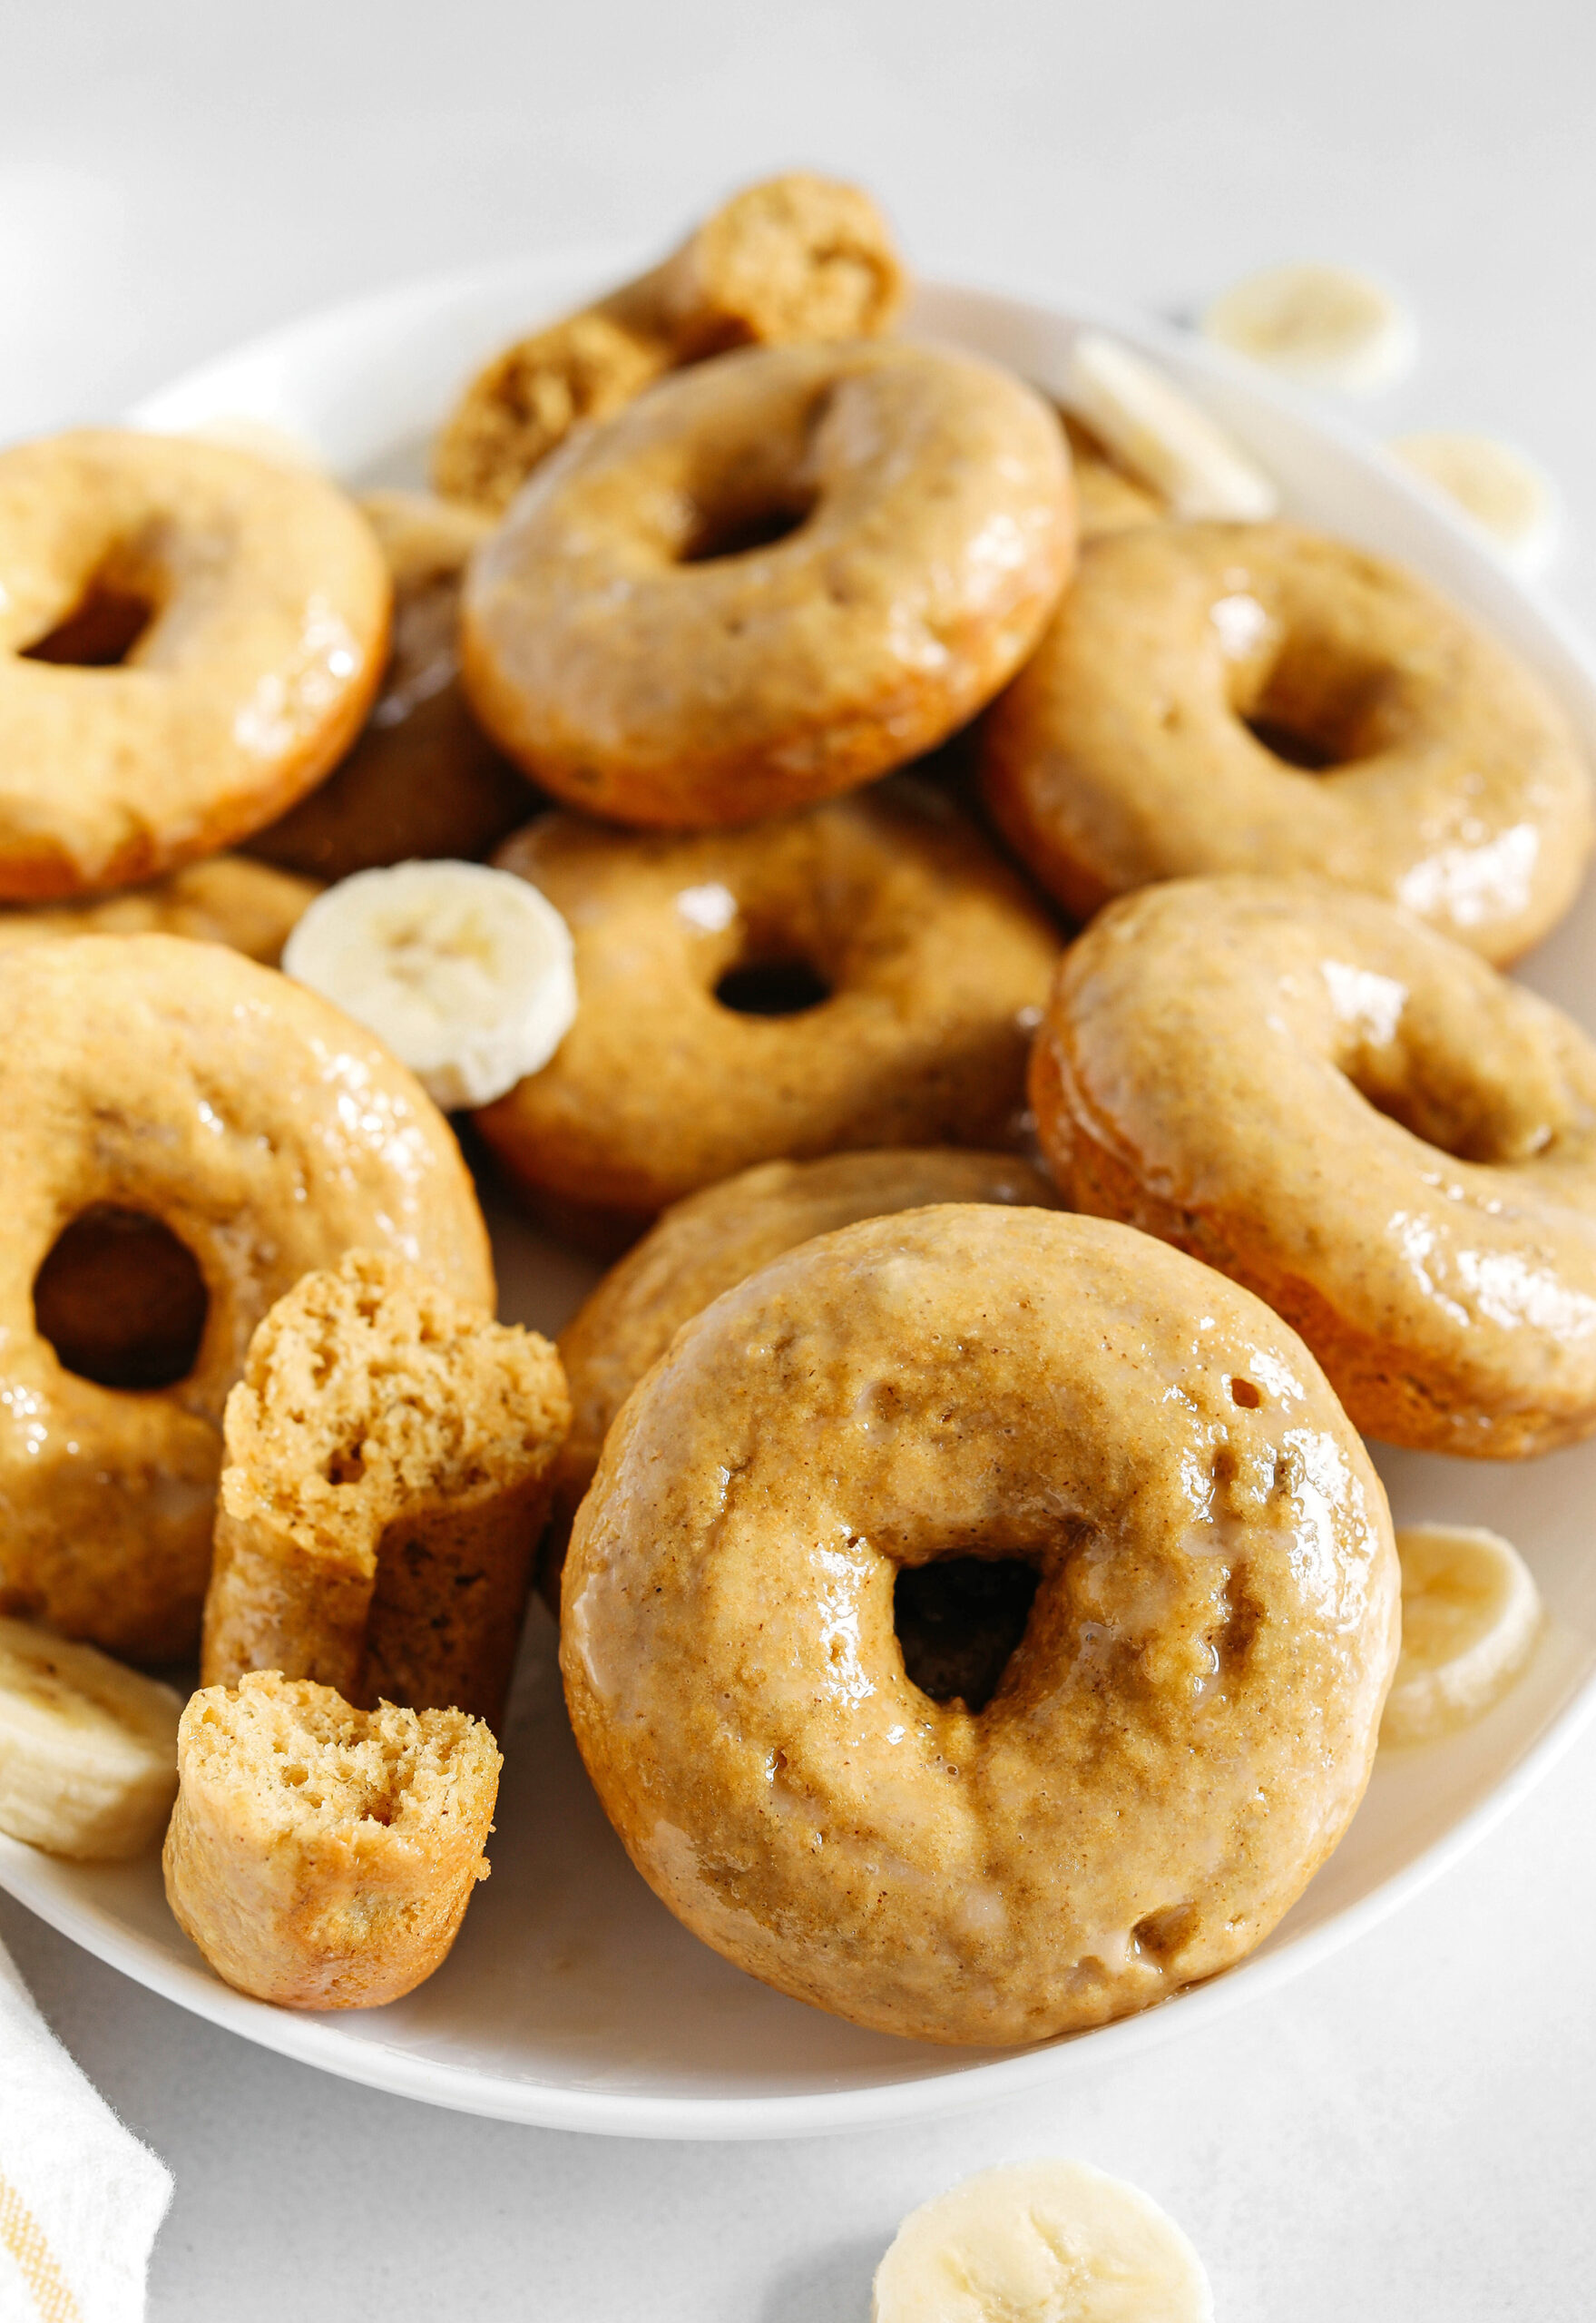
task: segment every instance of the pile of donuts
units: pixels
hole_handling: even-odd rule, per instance
[[[223,1977],[289,2005],[369,2005],[407,1991],[443,1960],[485,1866],[508,1681],[534,1574],[557,1613],[571,1723],[602,1806],[641,1875],[689,1928],[754,1976],[862,2024],[945,2043],[1020,2044],[1123,2015],[1240,1959],[1274,1927],[1347,1828],[1367,1782],[1401,1648],[1401,1573],[1385,1496],[1360,1438],[1495,1460],[1531,1456],[1596,1431],[1596,1047],[1503,970],[1568,910],[1592,840],[1587,768],[1539,679],[1423,581],[1356,547],[1275,519],[1269,482],[1222,441],[1203,496],[1155,472],[1098,397],[1067,410],[1000,365],[898,334],[908,287],[885,222],[860,191],[796,174],[738,194],[650,275],[505,350],[468,387],[436,445],[435,492],[353,497],[268,446],[89,429],[0,452],[0,1828],[72,1855],[132,1852],[162,1834],[172,1909]],[[452,1126],[406,1055],[277,962],[298,923],[415,861],[536,891],[568,929],[569,1006],[545,1052]],[[550,1232],[615,1261],[558,1343],[501,1324],[474,1171],[495,1175]],[[413,987],[443,939],[417,904],[371,942]]]

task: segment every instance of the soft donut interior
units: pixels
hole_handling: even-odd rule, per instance
[[[189,1376],[198,1358],[207,1319],[209,1295],[203,1274],[192,1253],[162,1220],[136,1210],[96,1202],[64,1227],[41,1265],[33,1286],[36,1328],[68,1371],[106,1387],[135,1391],[169,1387]]]

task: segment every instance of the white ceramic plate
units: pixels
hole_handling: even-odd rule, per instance
[[[0,1884],[93,1953],[172,2000],[259,2043],[352,2079],[451,2107],[531,2123],[626,2135],[734,2138],[860,2127],[993,2100],[1156,2042],[1276,1985],[1382,1916],[1460,1855],[1525,1792],[1596,1705],[1596,1561],[1587,1545],[1596,1474],[1595,1444],[1523,1467],[1493,1467],[1412,1455],[1379,1455],[1398,1519],[1454,1518],[1500,1526],[1525,1549],[1553,1616],[1534,1665],[1492,1716],[1454,1740],[1380,1763],[1348,1837],[1268,1942],[1247,1964],[1139,2017],[1023,2053],[951,2051],[864,2033],[769,1991],[722,1962],[675,1923],[631,1868],[589,1789],[563,1717],[549,1619],[535,1607],[507,1730],[493,1870],[444,1969],[410,1999],[371,2014],[302,2016],[250,2001],[217,1982],[169,1916],[155,1860],[113,1868],[73,1867],[0,1839]],[[1168,364],[1250,446],[1281,482],[1288,514],[1403,559],[1450,591],[1543,672],[1596,753],[1596,670],[1554,613],[1513,580],[1423,486],[1300,403],[1188,339],[1127,319],[926,285],[910,328],[987,352],[1045,385],[1057,378],[1077,320],[1114,329]],[[468,372],[521,328],[632,270],[627,251],[423,284],[307,320],[192,374],[140,408],[141,423],[170,429],[240,417],[290,431],[351,480],[418,481],[421,445]],[[592,1273],[504,1214],[493,1220],[506,1317],[558,1328]],[[1581,1015],[1596,974],[1596,898],[1590,895],[1527,970],[1528,981]]]

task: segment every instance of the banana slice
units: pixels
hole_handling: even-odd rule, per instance
[[[1082,2163],[1051,2159],[978,2172],[908,2216],[876,2273],[870,2323],[1212,2323],[1213,2298],[1201,2260],[1182,2230],[1141,2190]]]
[[[284,949],[282,967],[377,1034],[446,1110],[486,1104],[548,1062],[574,1019],[577,1000],[571,934],[562,916],[535,887],[514,874],[464,861],[429,859],[358,873],[323,892],[299,920]]]
[[[177,1729],[183,1703],[172,1690],[126,1668],[92,1646],[65,1641],[26,1622],[0,1617],[0,1830],[50,1853],[85,1860],[129,1857],[160,1843],[177,1792]]]
[[[1085,330],[1072,341],[1061,398],[1071,413],[1099,437],[1127,470],[1163,495],[1177,518],[1261,521],[1276,514],[1279,498],[1273,482],[1200,408],[1160,372],[1113,339]]]
[[[1549,476],[1523,453],[1501,440],[1470,433],[1436,431],[1408,435],[1395,440],[1391,447],[1397,456],[1451,497],[1479,525],[1485,530],[1519,572],[1530,576],[1545,569],[1555,550],[1562,524],[1561,504]]]
[[[1211,303],[1201,319],[1201,332],[1213,341],[1314,387],[1355,394],[1374,393],[1392,384],[1410,368],[1417,350],[1417,329],[1411,314],[1383,285],[1349,268],[1315,263],[1291,263],[1256,273],[1237,283]]]
[[[1516,1550],[1504,1538],[1486,1529],[1434,1524],[1399,1528],[1395,1535],[1401,1567],[1402,1642],[1398,1663],[1383,1715],[1381,1744],[1411,1743],[1434,1738],[1478,1718],[1500,1698],[1525,1665],[1535,1642],[1543,1615],[1535,1583]]]

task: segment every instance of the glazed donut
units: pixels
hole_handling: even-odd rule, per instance
[[[395,586],[392,647],[377,698],[356,747],[320,786],[248,844],[248,852],[269,863],[329,881],[403,861],[436,858],[479,859],[525,819],[536,805],[535,794],[481,732],[465,706],[458,675],[458,603],[464,564],[491,527],[488,519],[469,509],[411,492],[384,491],[365,495],[358,504],[378,538]]]
[[[662,264],[592,306],[505,348],[472,383],[440,435],[433,465],[438,492],[500,515],[532,471],[579,422],[607,418],[669,368],[744,343],[844,339],[877,335],[896,320],[907,288],[886,226],[872,200],[857,187],[796,172],[744,189],[712,215]]]
[[[963,354],[860,342],[749,349],[665,380],[622,415],[575,439],[543,468],[469,568],[462,606],[463,672],[473,707],[511,758],[555,795],[596,814],[640,825],[696,828],[749,821],[850,789],[931,749],[994,694],[1032,649],[1070,572],[1074,546],[1068,454],[1054,414],[1015,377]]]
[[[595,1473],[605,1436],[626,1396],[669,1346],[678,1328],[723,1292],[795,1245],[863,1219],[945,1202],[993,1202],[1049,1208],[1058,1200],[1047,1180],[1017,1155],[944,1149],[858,1151],[801,1162],[779,1161],[761,1164],[677,1202],[597,1286],[561,1336],[557,1346],[572,1394],[573,1426],[555,1460],[550,1523],[540,1561],[540,1587],[554,1598],[573,1518]]]
[[[552,1062],[474,1118],[509,1174],[529,1192],[645,1220],[671,1202],[759,1161],[879,1145],[945,1142],[992,1147],[1013,1142],[1029,1038],[1050,985],[1060,937],[1013,875],[936,796],[906,782],[749,830],[677,838],[625,834],[558,813],[532,825],[496,858],[544,892],[573,928],[577,1017]]]
[[[1394,900],[1494,961],[1516,957],[1554,924],[1573,898],[1591,845],[1590,781],[1570,727],[1534,678],[1429,587],[1389,563],[1288,525],[1150,524],[1090,543],[1075,583],[1040,650],[987,720],[982,745],[986,800],[1002,830],[1038,878],[1077,916],[1086,917],[1111,897],[1160,878],[1216,872],[1313,873]]]
[[[71,905],[0,908],[0,950],[71,935],[163,933],[227,946],[275,967],[289,935],[319,889],[318,884],[238,856],[220,855],[176,871],[150,885]]]
[[[378,682],[387,638],[390,585],[371,531],[345,495],[320,476],[213,444],[123,431],[86,429],[0,452],[0,900],[45,900],[135,883],[209,854],[270,821],[336,764],[360,726]]]
[[[1035,1211],[955,1205],[864,1222],[805,1244],[725,1294],[688,1326],[621,1411],[576,1523],[564,1576],[561,1658],[575,1736],[604,1807],[641,1874],[686,1925],[749,1974],[863,2024],[935,2041],[1006,2044],[1041,2039],[1124,2014],[1236,1961],[1267,1935],[1343,1833],[1366,1785],[1398,1642],[1398,1566],[1383,1489],[1307,1348],[1261,1304],[1186,1259],[1115,1224]],[[967,1593],[971,1573],[1016,1593],[980,1687],[943,1651],[936,1670],[902,1642],[906,1602]]]
[[[1126,1220],[1178,1245],[1258,1292],[1304,1336],[1358,1427],[1385,1441],[1456,1455],[1520,1458],[1596,1430],[1596,1047],[1559,1011],[1390,906],[1319,883],[1231,877],[1166,884],[1125,899],[1100,917],[1066,956],[1033,1054],[1031,1083],[1040,1139],[1070,1200],[1081,1210]]]
[[[370,1037],[313,994],[231,952],[160,935],[75,937],[0,954],[0,1176],[8,1222],[0,1265],[0,1607],[134,1659],[170,1660],[193,1646],[209,1570],[224,1402],[260,1317],[302,1275],[357,1246],[400,1252],[462,1299],[491,1309],[494,1291],[485,1229],[457,1146],[421,1086]],[[147,1334],[115,1369],[102,1334],[88,1351],[68,1341],[68,1318],[83,1309],[83,1281],[114,1309],[119,1230],[149,1302],[148,1328],[172,1321],[171,1341],[151,1358]]]

